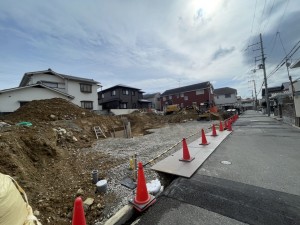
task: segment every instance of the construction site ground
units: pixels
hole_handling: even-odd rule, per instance
[[[133,191],[121,185],[121,180],[126,177],[132,178],[133,172],[129,167],[129,158],[136,153],[138,160],[145,163],[154,158],[175,144],[181,141],[183,137],[198,138],[201,128],[209,128],[211,121],[197,121],[198,115],[194,110],[182,111],[176,114],[166,116],[140,112],[136,112],[125,116],[131,124],[133,138],[111,138],[111,132],[123,129],[123,121],[121,116],[102,116],[81,108],[65,100],[56,98],[48,100],[33,101],[23,106],[13,113],[1,117],[0,121],[12,125],[7,127],[0,127],[0,172],[12,176],[23,188],[28,196],[30,204],[33,208],[35,214],[43,224],[70,225],[72,218],[73,203],[76,196],[80,195],[84,200],[88,198],[94,199],[94,203],[85,209],[87,224],[102,224],[127,203],[129,198],[133,197]],[[106,179],[108,183],[106,193],[95,193],[96,187],[92,180],[91,173],[94,169],[99,171],[99,179]],[[97,140],[93,131],[93,126],[100,126],[108,138],[101,138]],[[150,164],[144,168],[147,181],[158,178],[158,174],[150,170]],[[157,161],[162,159],[180,148],[180,143]],[[20,122],[30,122],[33,126],[25,126],[15,125]]]

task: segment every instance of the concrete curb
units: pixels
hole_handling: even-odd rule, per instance
[[[106,221],[104,225],[119,225],[123,224],[129,220],[133,215],[135,211],[134,212],[134,208],[130,205],[127,205],[122,208],[113,216],[108,220]]]

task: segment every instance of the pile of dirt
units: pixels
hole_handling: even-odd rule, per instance
[[[97,115],[92,112],[82,109],[71,103],[62,99],[50,99],[30,102],[20,108],[15,112],[5,116],[1,120],[12,125],[9,127],[2,127],[0,130],[0,172],[6,174],[13,176],[21,185],[25,190],[29,198],[30,203],[43,224],[70,224],[74,199],[78,194],[82,195],[84,201],[87,197],[94,198],[94,203],[90,208],[86,209],[86,218],[88,223],[92,223],[103,214],[103,209],[107,201],[111,202],[114,198],[113,193],[105,196],[99,194],[95,194],[95,186],[91,181],[91,171],[96,168],[100,171],[99,178],[106,178],[108,169],[113,168],[126,160],[121,157],[116,158],[107,154],[86,150],[85,147],[90,147],[97,141],[93,130],[93,126],[100,126],[107,135],[113,126],[121,126],[122,122],[119,117],[105,116],[101,116]],[[22,121],[28,121],[32,123],[32,127],[13,125]]]
[[[13,113],[5,116],[5,120],[15,123],[23,121],[37,122],[42,121],[66,120],[71,120],[93,116],[93,113],[88,110],[83,109],[72,103],[64,99],[58,98],[51,98],[53,99],[39,100],[35,100],[28,103],[21,107]]]
[[[78,194],[82,195],[84,200],[89,197],[94,199],[94,204],[86,210],[87,224],[91,224],[100,217],[106,217],[104,208],[107,202],[113,202],[115,197],[113,192],[105,195],[95,193],[95,186],[91,181],[91,171],[96,168],[100,171],[99,178],[106,178],[108,169],[112,169],[129,159],[120,156],[116,157],[106,153],[88,150],[97,142],[93,129],[94,126],[100,126],[108,137],[112,130],[123,127],[123,121],[121,116],[102,116],[81,108],[63,99],[56,98],[46,100],[32,101],[21,107],[15,112],[5,116],[1,120],[13,126],[0,128],[0,172],[11,175],[23,186],[29,198],[30,203],[43,224],[53,224],[62,225],[71,223],[72,211],[74,199]],[[144,135],[148,129],[163,127],[167,122],[177,123],[194,118],[192,113],[185,113],[165,116],[138,112],[126,116],[131,123],[132,132],[134,136]],[[23,121],[32,122],[32,127],[14,125]]]
[[[165,117],[151,113],[147,113],[141,112],[143,113],[137,112],[135,112],[128,115],[126,115],[126,117],[131,124],[133,137],[134,136],[137,136],[146,134],[148,133],[147,130],[155,128],[159,128],[165,125],[166,123],[167,122]]]

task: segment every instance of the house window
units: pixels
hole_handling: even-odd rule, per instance
[[[225,98],[231,98],[231,94],[225,94]]]
[[[184,106],[184,103],[181,103],[181,108],[185,107]]]
[[[93,102],[91,101],[81,101],[81,107],[87,109],[93,109]]]
[[[178,99],[180,96],[178,93],[177,95],[176,95]]]
[[[101,96],[102,99],[104,99],[104,93],[102,93]]]
[[[115,96],[116,95],[116,91],[114,90],[112,91],[111,92],[111,96]]]
[[[184,96],[184,100],[188,100],[188,96]]]
[[[83,92],[88,93],[92,93],[92,85],[88,84],[80,84],[80,91]]]
[[[166,97],[163,97],[163,101],[166,101]]]
[[[120,106],[121,109],[127,109],[127,103],[121,103]]]
[[[135,96],[135,91],[132,91],[132,96]]]
[[[42,83],[47,86],[53,88],[58,88],[58,83],[52,82],[43,81]]]
[[[130,92],[126,89],[123,89],[122,92],[123,95],[128,95],[129,93]]]
[[[157,101],[160,101],[160,98],[157,98]]]
[[[132,106],[133,109],[137,108],[136,107],[136,103],[133,103]]]
[[[181,92],[180,97],[184,97],[184,93],[182,93]]]
[[[204,94],[204,89],[200,89],[196,90],[196,95],[200,95]]]

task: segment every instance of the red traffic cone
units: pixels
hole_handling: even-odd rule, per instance
[[[204,130],[203,128],[201,132],[202,133],[201,137],[202,135],[202,143],[199,144],[201,145],[208,145],[209,143],[207,141]]]
[[[216,130],[214,123],[212,126],[212,136],[215,136],[213,137],[218,136]]]
[[[146,204],[150,199],[150,195],[149,195],[147,190],[145,177],[144,175],[143,166],[141,162],[139,162],[138,165],[138,170],[137,187],[137,192],[135,197],[134,202],[138,204]]]
[[[183,151],[183,158],[179,159],[180,161],[191,162],[194,158],[195,157],[190,157],[189,151],[188,148],[186,141],[186,140],[184,137],[182,141]]]
[[[222,121],[220,121],[219,131],[224,131],[222,123]]]
[[[86,225],[85,215],[84,214],[83,203],[81,197],[77,197],[74,202],[73,214],[72,225]]]
[[[231,121],[228,121],[228,129],[226,130],[231,131],[232,131]]]
[[[152,204],[155,202],[155,197],[149,194],[148,193],[146,184],[146,180],[144,175],[143,166],[141,162],[139,162],[138,165],[137,185],[136,195],[134,199],[129,201],[137,210],[141,212],[147,208]]]

